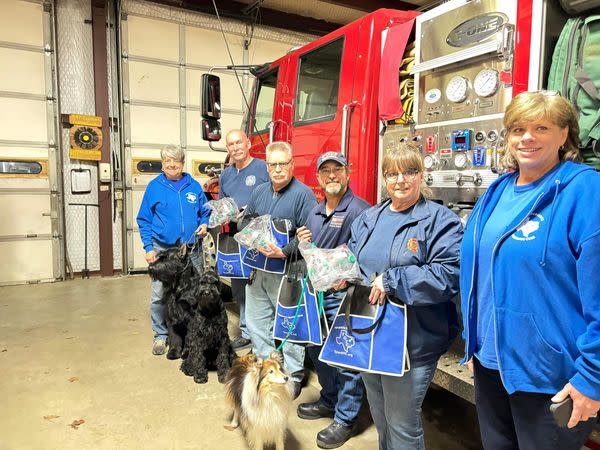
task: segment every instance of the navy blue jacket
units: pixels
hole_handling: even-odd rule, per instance
[[[542,194],[519,214],[495,243],[491,264],[492,297],[497,357],[503,384],[509,394],[519,391],[554,394],[569,382],[583,394],[595,400],[600,400],[600,204],[600,176],[591,167],[570,162],[562,162],[556,173],[546,181]],[[473,354],[477,335],[486,331],[477,329],[475,297],[474,289],[477,285],[477,250],[481,231],[502,193],[518,176],[518,172],[505,175],[494,182],[476,204],[467,224],[461,254],[461,291],[467,361]]]
[[[311,232],[312,236],[312,240],[318,248],[332,249],[343,244],[347,244],[350,238],[351,226],[354,221],[364,210],[370,206],[368,202],[354,195],[350,188],[348,188],[335,210],[328,216],[326,212],[326,199],[313,208],[308,217],[307,227]]]
[[[448,350],[449,346],[458,332],[458,323],[455,299],[459,289],[459,253],[463,230],[459,217],[445,207],[429,200],[420,199],[412,209],[409,219],[397,228],[388,230],[394,237],[390,255],[389,268],[382,273],[383,285],[386,293],[407,305],[407,345],[411,366],[416,367],[431,363]],[[391,204],[388,200],[365,211],[353,223],[349,248],[358,257],[367,240],[378,238],[372,234],[379,216]]]
[[[164,174],[160,174],[150,182],[145,192],[137,217],[137,221],[144,248],[146,252],[153,250],[153,239],[164,246],[171,246],[176,244],[179,239],[181,243],[192,243],[194,231],[202,224],[207,224],[210,216],[210,209],[203,207],[207,200],[199,183],[188,174],[184,172],[183,176],[185,181],[178,191],[168,183]]]

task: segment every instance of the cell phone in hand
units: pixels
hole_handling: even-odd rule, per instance
[[[573,408],[573,401],[571,397],[567,397],[566,399],[561,402],[556,403],[552,403],[549,409],[553,416],[555,421],[559,427],[565,428],[567,425],[571,416]]]

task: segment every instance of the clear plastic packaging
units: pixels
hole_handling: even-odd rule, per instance
[[[265,215],[254,218],[239,232],[234,235],[234,239],[241,245],[249,249],[269,248],[270,244],[277,245],[277,243],[273,234],[271,224],[271,215]]]
[[[214,228],[232,221],[236,221],[239,213],[238,207],[232,198],[227,197],[222,199],[209,201],[204,205],[212,210],[211,211],[208,227],[210,228]]]
[[[300,242],[299,249],[306,262],[307,266],[308,275],[314,289],[318,291],[327,291],[338,285],[343,281],[352,282],[360,282],[362,277],[356,257],[348,248],[346,244],[340,246],[333,249],[323,249],[315,247],[312,243]]]

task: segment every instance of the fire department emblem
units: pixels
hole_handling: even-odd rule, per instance
[[[413,253],[417,253],[418,249],[418,242],[416,238],[412,238],[407,241],[407,248]]]

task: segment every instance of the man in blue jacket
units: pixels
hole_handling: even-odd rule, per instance
[[[260,185],[269,181],[269,177],[265,162],[260,159],[253,158],[249,153],[251,144],[243,130],[233,129],[226,134],[226,145],[230,159],[230,166],[225,169],[221,175],[219,182],[219,198],[231,197],[240,209],[244,209],[247,205],[254,189]],[[250,345],[250,339],[247,329],[245,317],[245,291],[247,280],[231,278],[232,297],[238,302],[240,316],[239,321],[240,335],[231,342],[234,349],[241,349]],[[231,233],[237,231],[237,224],[230,222]]]
[[[185,153],[179,146],[167,145],[161,151],[162,168],[163,173],[152,180],[146,189],[137,218],[140,234],[146,255],[145,260],[150,264],[158,258],[156,253],[178,244],[195,244],[197,237],[206,235],[210,210],[204,207],[207,200],[199,183],[183,171],[185,160]],[[166,352],[167,340],[167,329],[165,321],[166,306],[162,301],[162,282],[154,280],[152,284],[150,312],[152,327],[154,332],[153,355],[161,355]],[[198,253],[192,253],[191,257],[195,267],[199,269],[199,260]]]
[[[266,147],[266,161],[271,181],[256,188],[253,192],[245,212],[243,222],[244,227],[253,217],[269,214],[274,219],[287,219],[290,224],[289,234],[293,236],[300,227],[306,225],[309,213],[317,203],[314,193],[305,185],[293,177],[294,164],[291,146],[285,142],[273,142]],[[254,282],[246,287],[246,319],[254,354],[261,358],[266,358],[275,349],[272,332],[278,293],[283,274],[266,272],[262,270],[257,270]],[[286,343],[283,348],[284,367],[291,376],[294,386],[294,399],[300,394],[302,381],[304,376],[304,348],[296,344]],[[260,251],[265,257],[279,260],[291,257],[297,246],[297,240],[295,239],[282,248],[273,245]]]
[[[356,196],[349,187],[349,172],[347,160],[343,154],[336,152],[325,152],[317,160],[317,176],[319,183],[325,194],[325,199],[314,208],[309,214],[307,226],[299,228],[297,234],[299,241],[312,242],[319,248],[332,249],[349,242],[352,223],[369,205],[366,201]],[[300,418],[311,420],[326,417],[334,417],[330,425],[317,434],[317,445],[322,448],[336,448],[344,444],[352,435],[353,427],[362,403],[363,387],[360,374],[346,369],[329,366],[318,359],[321,350],[321,346],[310,346],[307,351],[315,367],[321,388],[319,401],[299,404],[296,412]],[[344,295],[345,291],[333,290],[324,293],[323,309],[329,324],[331,326]]]

